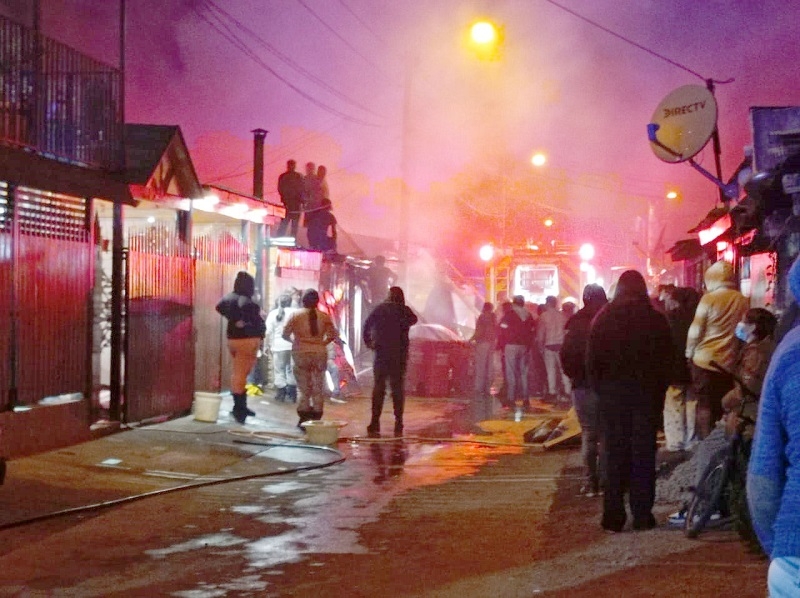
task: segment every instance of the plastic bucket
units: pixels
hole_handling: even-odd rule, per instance
[[[320,445],[328,445],[335,444],[338,440],[339,429],[347,424],[347,422],[339,421],[329,421],[318,420],[314,421],[307,421],[302,424],[305,430],[306,436],[306,441],[311,444]]]
[[[222,398],[221,394],[209,392],[195,392],[194,397],[194,405],[193,409],[194,415],[194,419],[198,421],[215,423],[218,419]]]

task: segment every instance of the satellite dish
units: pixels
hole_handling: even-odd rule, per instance
[[[648,126],[648,134],[653,152],[662,161],[673,163],[683,162],[689,160],[702,150],[713,134],[716,127],[717,117],[717,107],[715,99],[710,90],[700,85],[685,85],[674,90],[663,99],[656,109]]]

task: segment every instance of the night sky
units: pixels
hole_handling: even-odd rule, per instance
[[[244,192],[252,192],[252,128],[268,129],[265,189],[274,196],[275,180],[289,158],[328,166],[333,203],[342,228],[354,233],[396,238],[400,198],[407,197],[413,212],[412,240],[427,243],[466,266],[482,241],[499,241],[501,204],[512,216],[504,234],[510,243],[554,238],[571,243],[593,241],[605,263],[637,263],[633,240],[643,244],[647,206],[652,204],[651,247],[664,228],[663,249],[683,237],[718,200],[717,188],[685,164],[665,164],[652,155],[645,128],[660,100],[679,85],[705,84],[704,78],[734,82],[717,85],[723,178],[730,177],[751,141],[748,107],[800,104],[800,2],[719,0],[499,0],[483,2],[468,0],[127,0],[127,121],[181,125],[202,182],[216,182]],[[115,65],[119,62],[118,2],[111,0],[42,0],[43,32]],[[477,17],[488,17],[502,27],[504,43],[495,61],[480,61],[466,44],[467,29]],[[676,66],[591,24],[588,19],[680,65]],[[709,145],[696,159],[713,173],[714,159]],[[547,153],[547,165],[534,170],[529,159],[536,150]],[[676,201],[663,198],[672,187],[681,193]],[[540,221],[550,215],[556,223],[545,231]],[[408,194],[401,192],[401,177],[412,187]]]

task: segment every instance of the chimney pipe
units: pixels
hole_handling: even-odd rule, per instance
[[[256,129],[251,132],[254,134],[254,157],[253,180],[253,195],[263,200],[264,184],[264,141],[269,131],[262,129]]]

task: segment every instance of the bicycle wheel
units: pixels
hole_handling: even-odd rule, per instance
[[[729,476],[729,454],[724,454],[718,459],[714,459],[707,467],[696,489],[687,509],[684,531],[687,538],[695,539],[706,525],[713,514],[718,510],[721,497]]]

